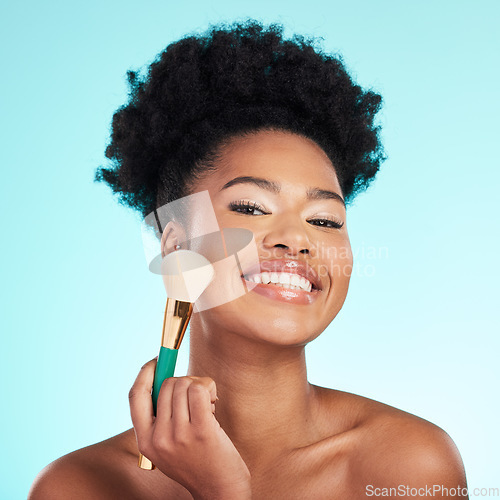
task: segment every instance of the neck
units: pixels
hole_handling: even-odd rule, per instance
[[[215,336],[197,313],[190,323],[190,355],[188,375],[212,377],[217,387],[216,418],[248,465],[265,463],[267,459],[272,460],[284,452],[309,444],[314,437],[313,419],[317,397],[312,385],[308,383],[307,378],[304,346],[279,346],[254,340],[228,331],[218,331]]]

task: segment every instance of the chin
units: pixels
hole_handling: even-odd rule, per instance
[[[298,321],[283,315],[268,320],[261,316],[257,321],[254,316],[249,318],[234,325],[233,331],[246,338],[252,340],[269,345],[288,347],[299,346],[304,346],[319,336],[325,328],[316,324],[304,325],[304,321]]]
[[[279,346],[304,346],[318,337],[328,326],[338,313],[343,303],[331,304],[325,304],[323,308],[334,311],[334,315],[320,317],[316,314],[304,314],[303,306],[293,306],[280,303],[271,309],[262,307],[258,311],[253,307],[249,307],[247,300],[249,296],[245,295],[234,300],[194,315],[193,319],[198,316],[204,327],[210,331],[221,332],[227,331],[239,336],[265,344]]]

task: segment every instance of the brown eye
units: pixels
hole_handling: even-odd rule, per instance
[[[262,215],[266,215],[266,214],[261,206],[254,202],[240,201],[230,203],[229,207],[231,211],[233,211],[248,215],[255,215],[255,210],[262,212]]]
[[[340,229],[345,224],[342,222],[340,222],[329,219],[314,219],[310,221],[307,222],[317,222],[320,224],[313,224],[321,227],[332,228]]]

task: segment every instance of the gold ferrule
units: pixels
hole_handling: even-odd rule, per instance
[[[155,469],[155,465],[147,458],[144,455],[140,454],[139,457],[139,461],[138,463],[139,467],[145,470],[153,470]]]
[[[179,349],[185,332],[187,328],[193,309],[193,304],[190,302],[185,302],[171,298],[167,298],[165,310],[161,345],[166,348],[173,349]]]

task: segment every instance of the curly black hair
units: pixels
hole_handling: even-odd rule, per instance
[[[381,96],[370,90],[365,91],[354,83],[344,67],[341,57],[324,54],[315,40],[296,35],[288,40],[283,37],[283,26],[276,24],[264,26],[253,19],[241,23],[213,25],[205,34],[187,36],[169,46],[156,57],[143,78],[138,71],[128,71],[129,101],[115,112],[112,123],[111,140],[104,155],[112,161],[113,168],[100,167],[95,173],[95,181],[105,181],[119,195],[121,203],[139,211],[144,217],[160,206],[190,194],[191,182],[204,176],[215,165],[210,160],[221,146],[230,138],[265,129],[289,131],[312,139],[325,151],[334,166],[346,203],[350,202],[358,192],[366,189],[378,170],[384,155],[374,118],[381,105]]]

